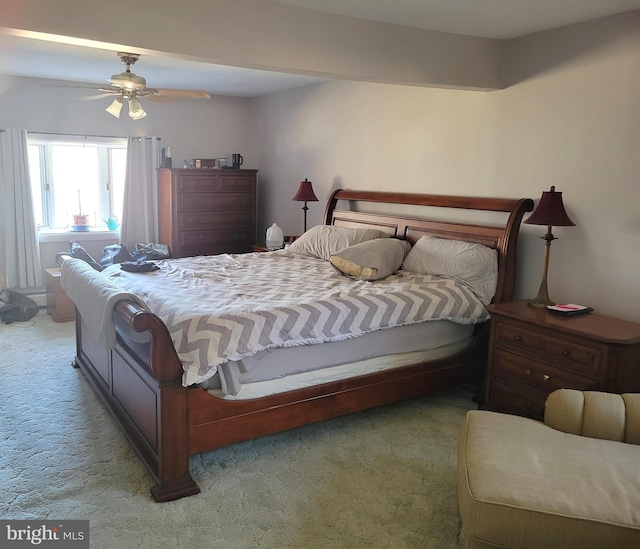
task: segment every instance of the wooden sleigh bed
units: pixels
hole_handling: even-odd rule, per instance
[[[108,351],[92,336],[80,314],[76,311],[76,354],[74,365],[82,370],[120,426],[153,478],[152,497],[160,503],[199,493],[199,489],[189,473],[189,459],[191,455],[268,434],[464,384],[483,359],[481,339],[486,336],[486,325],[476,326],[477,344],[447,358],[285,392],[265,397],[231,401],[213,396],[200,386],[183,387],[182,383],[183,369],[166,326],[158,316],[146,311],[131,300],[117,302],[114,312],[131,333],[148,333],[150,342],[142,343],[128,336],[127,330],[118,330],[114,349]],[[498,280],[493,303],[511,300],[514,292],[518,233],[523,214],[533,209],[533,200],[465,197],[347,190],[336,190],[329,199],[325,215],[325,224],[355,228],[374,228],[413,244],[423,235],[483,244],[498,251]],[[502,218],[498,225],[444,221],[358,211],[367,209],[367,203],[380,203],[372,209],[381,209],[380,204],[406,205],[416,212],[416,206],[436,207],[438,212],[456,209],[503,213],[490,215]]]

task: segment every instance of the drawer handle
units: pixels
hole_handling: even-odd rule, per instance
[[[544,380],[547,381],[549,380],[551,376],[547,374],[544,374],[543,377]]]
[[[529,401],[525,401],[525,408],[529,411],[531,411],[532,407],[532,403]]]
[[[571,355],[571,351],[567,349],[563,349],[561,353],[564,356],[569,356]]]
[[[513,341],[520,342],[522,338],[521,337],[520,335],[515,335],[513,339],[515,340]]]
[[[532,374],[532,370],[528,368],[527,367],[526,372],[525,370],[526,375],[530,375]]]

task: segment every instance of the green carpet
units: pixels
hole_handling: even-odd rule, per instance
[[[56,324],[42,311],[31,322],[0,326],[0,517],[7,519],[90,519],[92,549],[255,548],[457,548],[460,527],[455,482],[457,432],[466,411],[475,407],[469,390],[463,388],[347,416],[211,451],[192,457],[191,472],[203,493],[170,503],[156,504],[149,494],[150,477],[80,371],[69,366],[74,354],[74,323]]]

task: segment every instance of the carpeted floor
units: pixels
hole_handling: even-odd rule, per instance
[[[459,520],[455,486],[456,446],[459,426],[466,411],[475,407],[469,390],[460,389],[364,412],[192,456],[191,472],[203,493],[169,503],[155,504],[149,494],[150,478],[80,371],[69,366],[74,354],[74,323],[55,324],[43,311],[31,322],[0,326],[0,519],[90,519],[92,549],[145,548],[218,548],[222,549],[275,548],[391,548],[452,548],[458,546]]]

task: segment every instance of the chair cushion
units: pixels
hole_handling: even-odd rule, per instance
[[[594,439],[562,432],[530,419],[492,412],[475,410],[468,413],[461,429],[458,447],[458,496],[466,547],[487,547],[495,545],[509,547],[625,547],[640,546],[640,450],[639,446],[607,440]]]
[[[569,433],[592,437],[636,444],[640,444],[640,394],[617,394],[594,391],[580,391],[572,389],[558,389],[549,395],[545,404],[545,423],[555,429]]]

